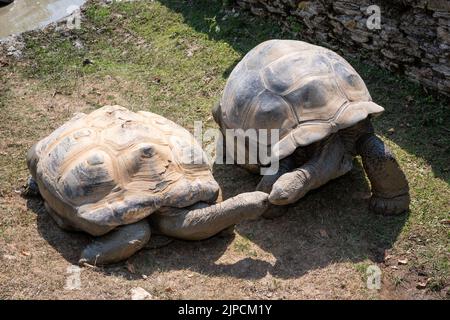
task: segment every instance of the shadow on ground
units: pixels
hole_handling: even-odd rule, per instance
[[[392,247],[407,220],[408,214],[394,217],[381,216],[372,214],[368,208],[368,201],[370,194],[370,189],[359,162],[355,160],[355,168],[348,174],[310,193],[287,210],[286,214],[273,220],[261,219],[257,221],[244,223],[237,226],[237,232],[257,246],[274,257],[276,262],[264,271],[281,278],[295,278],[313,270],[326,267],[332,263],[347,262],[358,263],[368,259],[375,262],[384,262],[385,251]],[[216,178],[224,190],[224,199],[242,192],[254,190],[259,177],[254,175],[250,180],[249,174],[240,168],[227,166],[216,167]],[[248,267],[249,272],[265,273],[255,265]]]
[[[142,274],[175,270],[190,270],[210,276],[226,276],[244,279],[260,279],[269,274],[282,278],[295,278],[315,269],[322,268],[334,263],[343,262],[357,263],[369,259],[376,262],[383,261],[386,250],[391,248],[407,219],[407,215],[392,217],[377,216],[370,213],[367,207],[367,198],[370,192],[361,168],[356,161],[356,167],[348,174],[311,193],[287,210],[285,216],[272,220],[263,219],[242,223],[236,227],[237,233],[242,236],[241,245],[232,242],[234,236],[224,234],[202,241],[189,242],[176,240],[160,248],[143,250],[129,259],[137,273],[128,275],[130,279],[137,278]],[[81,233],[71,233],[59,229],[44,209],[41,198],[28,199],[28,207],[36,213],[39,233],[71,264],[76,264],[83,247],[91,241],[90,237]],[[228,198],[242,192],[254,190],[259,178],[236,166],[223,165],[214,167],[214,175],[224,191],[224,198]],[[217,262],[224,254],[226,250],[234,250],[233,258],[239,260],[233,263]],[[124,263],[97,269],[107,274],[115,273],[118,268],[123,269]],[[262,251],[252,249],[247,243],[251,243],[273,257],[274,264],[260,257]]]
[[[245,258],[231,265],[219,265],[215,263],[226,251],[235,235],[225,232],[203,241],[185,241],[173,240],[160,236],[152,236],[148,248],[142,250],[127,260],[132,263],[137,273],[128,275],[130,279],[141,278],[141,274],[151,274],[156,271],[161,272],[175,270],[192,270],[207,275],[227,275],[239,278],[248,278],[252,279],[264,277],[269,266],[267,262],[251,258]],[[27,200],[27,207],[37,214],[37,225],[39,234],[68,262],[76,265],[83,248],[92,241],[93,237],[81,232],[68,232],[60,229],[46,211],[41,198],[36,197]],[[123,268],[124,262],[101,268],[97,271],[109,274]],[[252,273],[247,273],[249,266],[256,269]],[[159,247],[160,243],[167,243]]]

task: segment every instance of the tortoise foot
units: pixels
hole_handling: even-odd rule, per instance
[[[397,215],[406,212],[409,208],[410,198],[409,194],[405,194],[392,198],[384,198],[376,196],[372,196],[370,203],[370,209],[377,214],[390,215]]]

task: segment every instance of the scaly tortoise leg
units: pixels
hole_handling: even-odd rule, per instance
[[[151,235],[150,227],[147,220],[144,220],[131,224],[118,227],[105,235],[97,238],[83,250],[79,262],[80,266],[86,263],[92,265],[103,265],[118,262],[128,258],[141,249],[148,243]]]
[[[279,205],[285,205],[293,203],[297,201],[301,198],[309,191],[319,187],[331,180],[340,177],[352,169],[352,156],[346,150],[339,136],[333,135],[319,145],[312,158],[299,168],[283,175],[276,181],[269,196],[269,201],[274,204]]]
[[[375,213],[391,215],[401,213],[408,210],[410,201],[408,182],[404,174],[394,156],[385,143],[372,132],[364,135],[357,141],[357,149],[362,158],[364,169],[370,181],[372,190],[372,197],[370,201],[370,207]]]

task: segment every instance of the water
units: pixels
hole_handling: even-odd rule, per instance
[[[27,31],[43,27],[53,22],[61,19],[69,15],[75,7],[73,6],[80,7],[86,0],[16,0],[11,4],[1,7],[0,8],[0,39],[12,34],[18,34]]]

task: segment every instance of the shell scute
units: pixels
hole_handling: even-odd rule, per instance
[[[295,116],[293,113],[291,105],[282,97],[270,91],[266,90],[259,94],[247,116],[244,130],[252,128],[257,129],[279,129],[283,131],[289,130],[296,125]]]
[[[370,95],[362,79],[351,66],[346,63],[339,61],[333,63],[333,68],[335,72],[336,78],[342,90],[345,94],[349,101],[370,101],[371,99]]]
[[[223,106],[224,117],[232,122],[232,126],[238,126],[243,127],[246,113],[249,111],[249,107],[257,94],[264,90],[264,86],[261,78],[258,72],[251,71],[241,74],[232,74],[229,78],[234,79],[229,86],[225,87],[224,95],[227,99],[222,100]]]
[[[98,201],[110,193],[112,189],[116,186],[116,182],[114,178],[113,164],[108,154],[100,150],[91,150],[84,154],[77,157],[76,161],[72,161],[71,166],[65,170],[59,178],[60,184],[60,188],[66,200],[75,205],[79,205],[86,203]]]
[[[283,57],[272,63],[262,70],[262,75],[266,87],[276,93],[283,95],[291,91],[303,81],[307,80],[308,77],[331,73],[331,70],[329,64],[323,56],[306,56],[300,52],[294,52]]]
[[[311,77],[306,81],[300,84],[297,89],[286,95],[286,99],[293,105],[297,113],[300,122],[303,122],[311,120],[324,120],[331,119],[342,105],[346,102],[346,98],[341,94],[333,78],[329,76],[320,76],[316,77]]]

